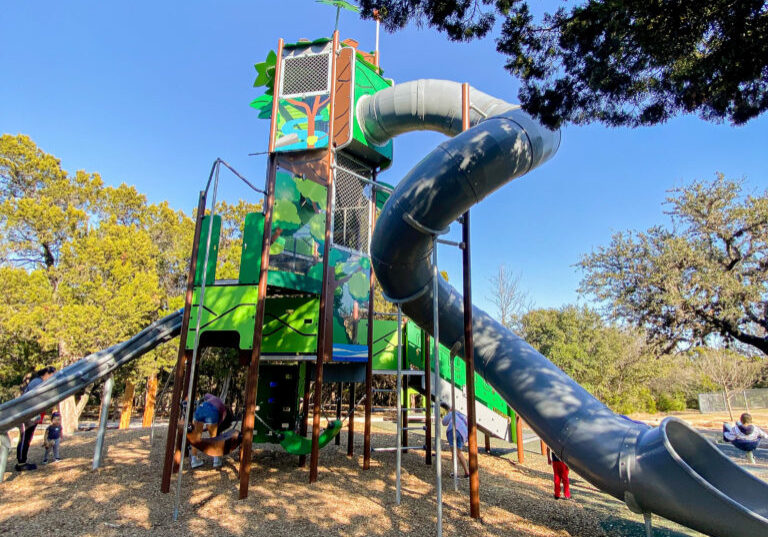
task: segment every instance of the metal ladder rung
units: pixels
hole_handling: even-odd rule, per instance
[[[372,389],[373,393],[396,393],[397,390],[395,389],[389,389],[385,388],[383,389]]]
[[[417,430],[425,431],[427,427],[423,426],[418,426],[420,427],[404,427],[400,430],[404,431],[408,431]]]
[[[372,448],[372,452],[392,452],[400,450],[400,451],[413,450],[426,450],[426,448],[423,444],[422,446],[410,446],[392,447],[388,447]]]
[[[414,407],[408,408],[404,407],[399,410],[402,412],[425,412],[426,409],[418,407]],[[373,407],[371,411],[388,411],[395,412],[398,410],[397,407]]]

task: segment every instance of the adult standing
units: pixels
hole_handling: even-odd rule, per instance
[[[15,467],[17,471],[37,470],[37,465],[27,462],[28,451],[36,428],[42,420],[43,414],[32,417],[19,426],[20,435],[17,447],[17,463]],[[49,366],[36,372],[24,390],[22,395],[35,389],[52,376],[55,372],[55,367]]]

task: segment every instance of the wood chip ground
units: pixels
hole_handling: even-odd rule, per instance
[[[175,482],[170,495],[159,491],[165,428],[158,426],[151,446],[148,428],[108,432],[105,464],[99,471],[90,470],[96,432],[76,433],[62,442],[63,461],[26,473],[9,472],[0,487],[0,535],[25,537],[52,536],[85,537],[142,536],[268,536],[275,537],[436,535],[435,467],[425,465],[423,451],[403,454],[402,504],[396,507],[394,453],[374,453],[371,470],[362,471],[362,435],[356,435],[355,457],[346,457],[346,429],[342,434],[341,446],[329,445],[321,451],[319,482],[309,486],[307,468],[297,468],[297,459],[276,449],[255,450],[249,498],[238,502],[236,461],[229,457],[220,471],[207,466],[184,473],[179,522],[172,522]],[[525,465],[518,465],[513,447],[494,441],[494,454],[481,453],[481,521],[469,518],[468,479],[460,480],[459,491],[454,493],[449,451],[443,443],[444,536],[644,537],[643,519],[572,473],[572,501],[553,499],[551,471],[542,455],[527,451]],[[670,522],[656,519],[656,537],[675,537],[700,535]],[[373,423],[373,445],[394,445],[394,430],[389,423]],[[37,437],[31,448],[30,461],[40,462],[43,450]]]

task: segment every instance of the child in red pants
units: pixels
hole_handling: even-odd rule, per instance
[[[571,498],[569,484],[569,469],[566,464],[559,459],[554,452],[552,452],[547,446],[547,454],[548,464],[552,464],[554,475],[554,499],[560,499],[561,487],[562,482],[563,496],[566,500]]]

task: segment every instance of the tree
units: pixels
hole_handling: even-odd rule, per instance
[[[752,387],[760,377],[762,370],[762,363],[748,358],[727,349],[701,348],[696,350],[694,361],[695,366],[705,380],[709,380],[717,385],[722,391],[725,402],[731,421],[735,421],[731,405],[731,398],[734,392],[743,391]]]
[[[99,175],[80,171],[72,175],[63,170],[58,159],[40,150],[28,136],[3,135],[0,139],[0,290],[4,299],[0,305],[0,358],[4,396],[10,397],[24,374],[45,365],[63,367],[84,356],[130,337],[160,316],[180,307],[180,297],[186,273],[193,227],[191,220],[181,212],[172,211],[166,204],[148,205],[145,197],[126,185],[115,187],[104,186]],[[161,346],[118,373],[119,378],[134,383],[173,363],[172,352]],[[73,397],[61,404],[67,427],[73,428],[89,397],[88,389],[76,405]]]
[[[521,329],[520,321],[523,315],[533,308],[533,302],[525,291],[520,288],[521,274],[514,274],[510,268],[502,264],[498,266],[497,274],[489,278],[491,294],[487,297],[496,307],[499,321],[507,328],[519,333]]]
[[[719,174],[713,182],[698,182],[672,191],[666,202],[672,222],[671,227],[656,226],[644,232],[621,232],[614,235],[610,244],[582,257],[578,264],[585,273],[579,291],[603,302],[610,316],[646,330],[651,339],[663,345],[666,350],[712,342],[712,338],[722,338],[725,343],[738,343],[768,355],[768,192],[758,196],[742,195],[743,182],[728,180]]]
[[[660,123],[679,113],[695,113],[710,121],[728,120],[741,125],[768,109],[768,11],[764,0],[721,0],[654,2],[639,0],[583,0],[535,18],[525,0],[360,0],[362,17],[374,18],[373,10],[377,8],[385,28],[392,31],[402,28],[410,21],[434,27],[456,42],[485,37],[501,21],[500,34],[496,41],[496,50],[506,56],[505,68],[523,81],[519,96],[525,110],[538,117],[548,126],[556,127],[565,122],[585,123],[599,121],[609,125],[647,125]]]
[[[668,372],[663,363],[644,342],[642,335],[635,331],[621,329],[607,325],[596,311],[584,307],[566,306],[559,309],[543,309],[531,310],[521,318],[522,336],[530,344],[596,397],[619,412],[626,413],[642,410],[656,410],[654,384],[661,379],[669,380]],[[679,386],[666,385],[669,394],[680,390]]]

